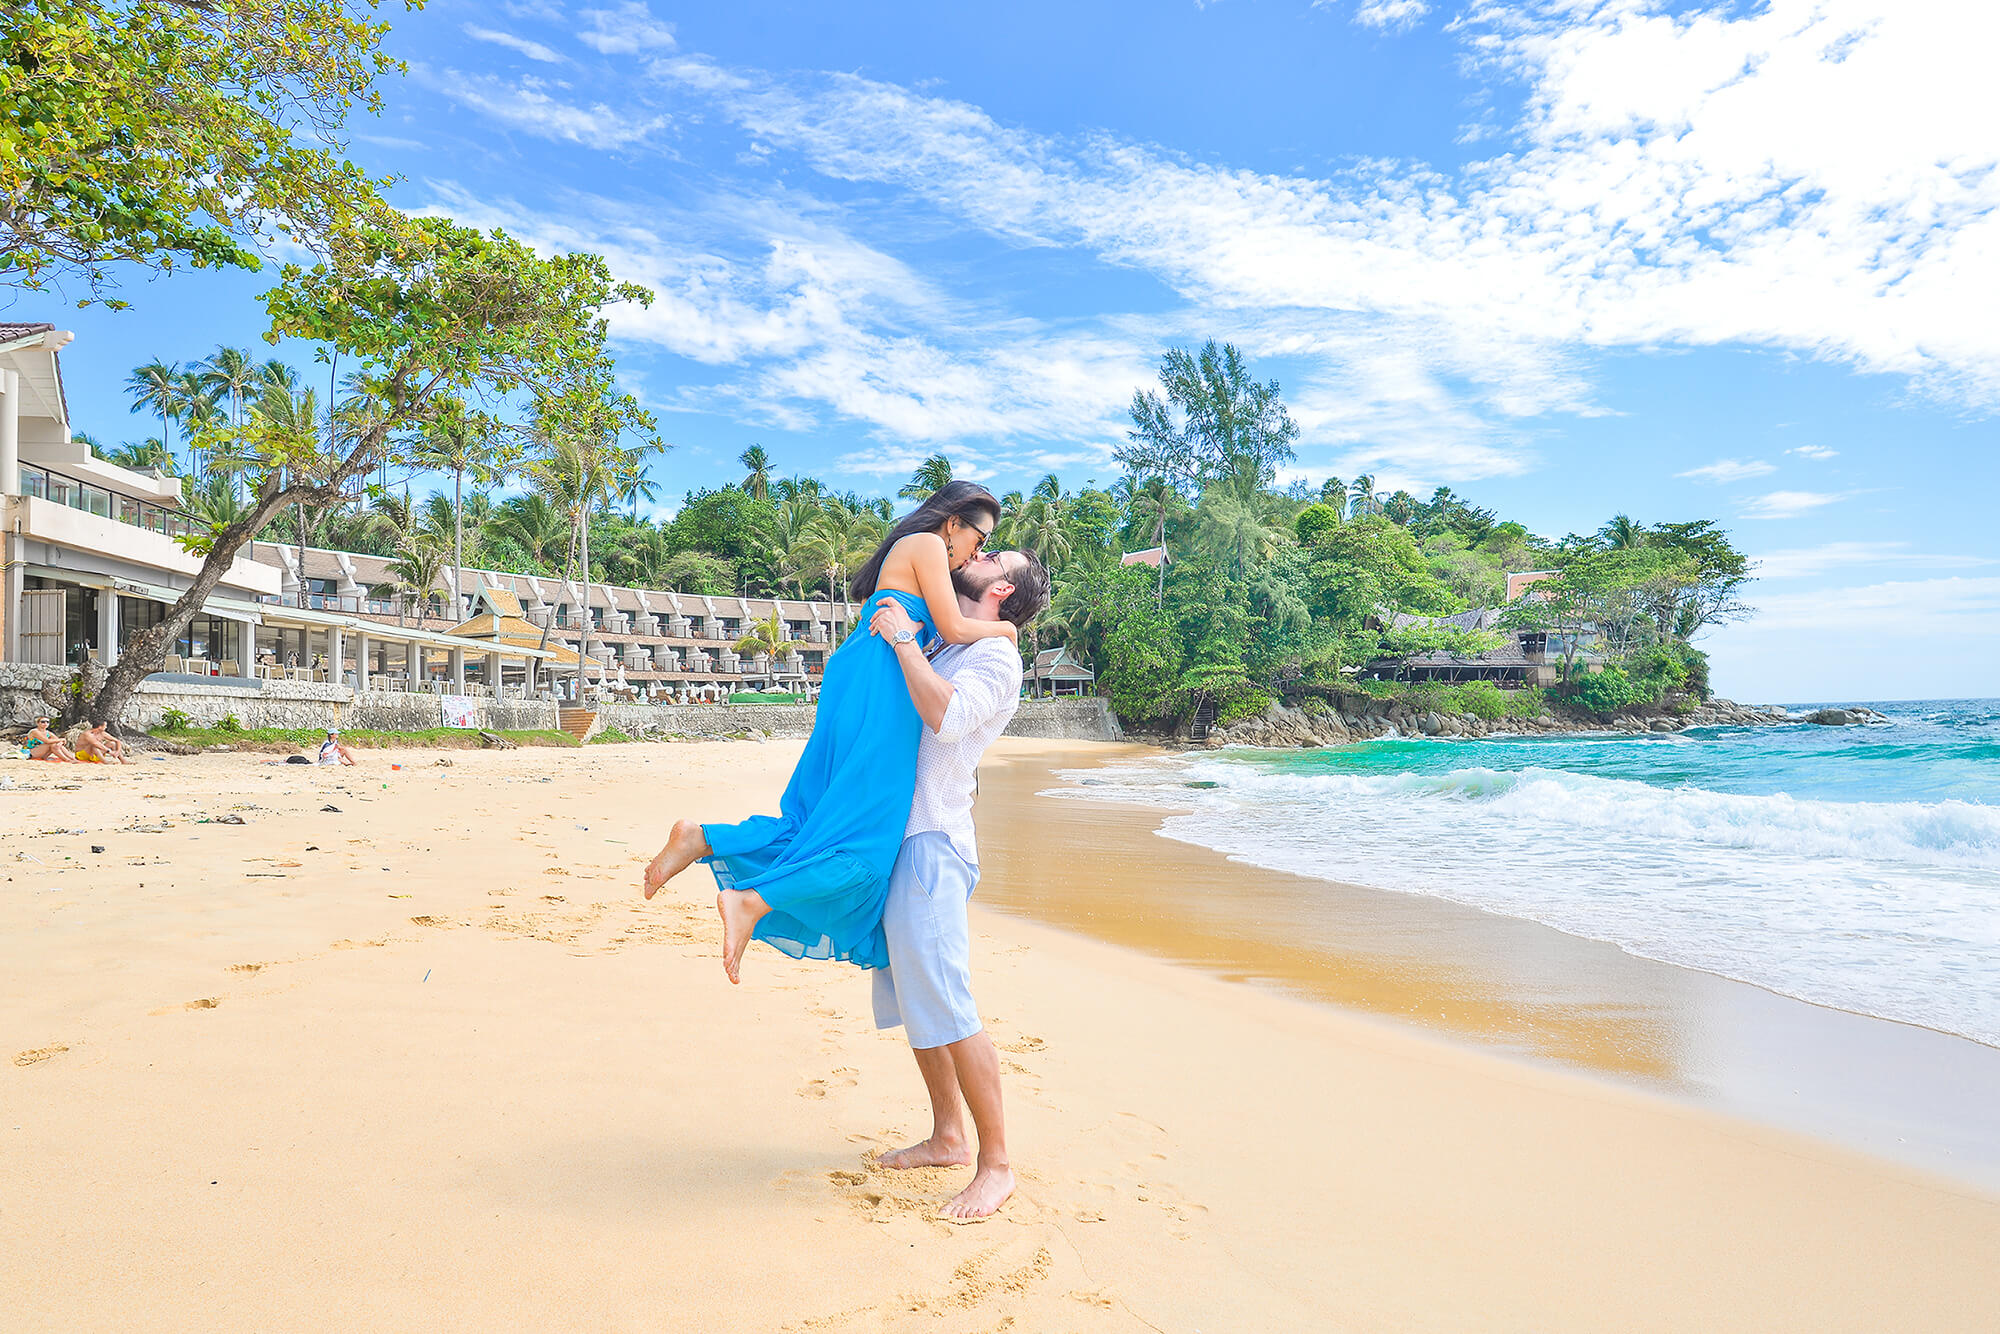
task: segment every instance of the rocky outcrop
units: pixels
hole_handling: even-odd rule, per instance
[[[1791,715],[1782,709],[1746,706],[1724,699],[1711,699],[1688,714],[1630,714],[1607,720],[1545,712],[1536,717],[1487,720],[1469,715],[1414,709],[1403,703],[1362,694],[1341,694],[1330,700],[1310,700],[1305,707],[1291,707],[1274,701],[1263,713],[1212,730],[1205,744],[1211,748],[1232,745],[1277,748],[1333,746],[1388,735],[1477,738],[1498,735],[1615,731],[1628,733],[1675,732],[1694,727],[1766,725],[1814,720]]]
[[[1888,723],[1887,716],[1862,706],[1850,706],[1842,708],[1824,708],[1805,715],[1800,720],[1806,723],[1827,726],[1844,726]]]

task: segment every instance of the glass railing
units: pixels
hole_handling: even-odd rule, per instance
[[[116,493],[38,466],[23,464],[20,469],[21,493],[171,537],[177,537],[193,531],[193,523],[177,512],[150,502]]]

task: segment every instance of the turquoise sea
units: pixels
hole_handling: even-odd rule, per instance
[[[1701,728],[1678,734],[1499,737],[1479,740],[1387,739],[1321,751],[1230,750],[1161,757],[1072,774],[1074,795],[1175,808],[1160,832],[1255,864],[1333,881],[1445,898],[1615,944],[1634,954],[1705,970],[1813,1002],[1939,1029],[2000,1047],[2000,699],[1873,703],[1891,721],[1866,727]]]

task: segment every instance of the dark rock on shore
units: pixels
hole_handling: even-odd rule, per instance
[[[1605,720],[1547,710],[1536,717],[1487,720],[1470,715],[1414,710],[1401,703],[1362,694],[1343,694],[1331,700],[1311,699],[1301,708],[1274,702],[1261,714],[1213,729],[1205,743],[1210,748],[1233,745],[1272,748],[1307,748],[1340,745],[1387,735],[1478,738],[1499,735],[1600,732],[1677,732],[1689,727],[1752,726],[1819,720],[1817,716],[1798,718],[1781,709],[1746,706],[1724,699],[1711,699],[1687,714],[1628,714]],[[1870,714],[1866,721],[1883,720],[1879,714]],[[1867,715],[1866,709],[1843,712]]]

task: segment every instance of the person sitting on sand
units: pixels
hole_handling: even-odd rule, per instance
[[[357,762],[350,749],[341,742],[337,730],[328,730],[318,752],[317,763],[324,766],[356,765]]]
[[[77,757],[58,735],[48,728],[53,719],[44,719],[37,722],[25,737],[24,746],[27,759],[57,762],[77,762]]]
[[[889,640],[871,633],[850,635],[828,659],[813,729],[780,801],[781,813],[729,825],[676,821],[666,844],[644,872],[646,899],[698,859],[708,863],[718,884],[717,909],[723,922],[723,967],[732,985],[739,982],[741,957],[753,936],[796,958],[837,959],[875,970],[890,962],[881,919],[916,781],[918,738],[922,728]],[[937,638],[956,645],[1003,637],[1012,653],[1019,632],[1012,621],[967,618],[954,591],[952,573],[973,560],[999,517],[998,500],[976,483],[954,481],[940,488],[897,525],[853,578],[859,596],[901,604],[909,618],[908,639]]]
[[[99,722],[84,730],[77,738],[76,752],[79,760],[104,764],[125,764],[131,762],[124,744],[120,739],[110,733],[106,724]]]

